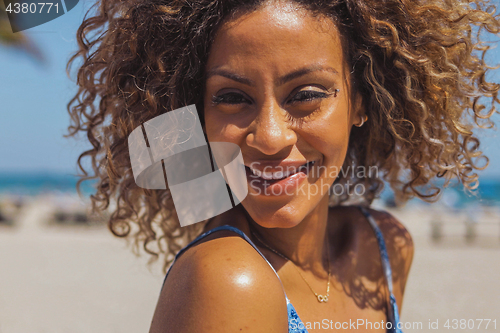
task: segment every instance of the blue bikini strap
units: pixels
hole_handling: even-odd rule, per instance
[[[402,329],[398,328],[399,320],[399,314],[397,305],[396,300],[393,294],[392,272],[385,242],[382,233],[379,228],[375,220],[366,208],[362,206],[358,206],[363,214],[368,220],[373,229],[374,229],[380,252],[381,257],[382,265],[385,275],[387,282],[388,288],[390,295],[390,302],[393,319],[392,322],[394,326],[391,331],[397,333],[402,333]]]

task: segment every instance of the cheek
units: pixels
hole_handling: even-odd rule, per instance
[[[322,128],[317,128],[315,132],[305,139],[311,143],[315,149],[319,151],[325,157],[325,163],[332,165],[343,164],[348,145],[348,133],[344,127],[340,128],[339,126],[323,126]]]
[[[206,109],[205,116],[205,126],[207,137],[209,142],[229,142],[237,144],[241,147],[241,143],[244,138],[244,129],[240,128],[234,124],[230,122],[222,115],[217,115],[217,113]]]
[[[349,143],[349,129],[346,115],[346,117],[336,118],[334,120],[319,122],[313,130],[308,131],[308,135],[304,136],[304,140],[317,151],[321,154],[323,159],[321,163],[322,167],[320,175],[329,179],[333,182],[340,172],[345,160]]]
[[[314,121],[304,132],[304,139],[310,143],[315,149],[322,153],[329,164],[336,162],[342,164],[345,157],[349,141],[349,127],[348,112],[334,112],[333,114]]]
[[[221,123],[219,119],[215,116],[213,110],[210,109],[210,107],[205,106],[204,118],[205,120],[205,128],[208,140],[211,142],[222,141],[218,138],[220,137],[221,127]]]

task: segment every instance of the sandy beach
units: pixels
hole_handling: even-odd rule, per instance
[[[0,222],[0,333],[128,333],[147,332],[156,303],[163,277],[159,264],[147,265],[147,256],[135,257],[124,241],[113,237],[103,225],[51,225],[47,223],[58,207],[53,203],[61,202],[61,198],[38,196],[25,201],[12,226]],[[469,332],[500,331],[500,223],[500,213],[497,209],[450,212],[439,206],[414,205],[403,209],[387,209],[408,227],[414,239],[416,251],[406,290],[401,316],[405,332],[452,331]],[[476,220],[472,233],[465,223],[467,219]],[[474,328],[460,329],[460,320],[465,320],[471,328],[472,319]],[[479,319],[492,319],[487,330],[484,320],[478,330]],[[439,329],[429,329],[429,322],[437,323]],[[441,241],[434,241],[432,235],[441,234]],[[451,328],[453,319],[457,319],[458,329]],[[442,222],[440,231],[436,232],[436,221]],[[443,327],[449,318],[450,329]],[[492,321],[496,319],[496,330]]]

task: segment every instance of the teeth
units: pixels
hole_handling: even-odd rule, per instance
[[[253,174],[254,175],[258,177],[261,177],[261,173],[262,174],[259,170],[251,168],[252,167],[249,167]]]
[[[301,166],[296,170],[290,170],[286,172],[280,171],[275,172],[271,172],[261,171],[256,169],[250,168],[250,169],[255,176],[260,177],[266,180],[276,180],[286,178],[293,174],[294,174],[303,170],[307,170],[307,164],[311,163],[310,164],[312,167],[315,163],[315,161],[312,162],[309,162]]]
[[[280,179],[288,177],[288,176],[294,172],[290,171],[289,171],[285,173],[283,171],[271,172],[264,172],[266,171],[262,172],[260,177],[267,180]]]

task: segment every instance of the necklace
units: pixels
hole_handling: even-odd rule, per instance
[[[252,235],[263,245],[268,249],[279,256],[286,260],[291,262],[301,277],[308,286],[315,296],[320,303],[324,303],[328,302],[330,286],[331,271],[330,268],[330,261],[328,249],[329,249],[328,242],[328,237],[327,240],[327,247],[328,269],[328,278],[326,295],[322,295],[315,292],[311,286],[304,277],[301,273],[296,264],[290,259],[276,250],[272,248],[268,245],[259,237],[252,231]]]

